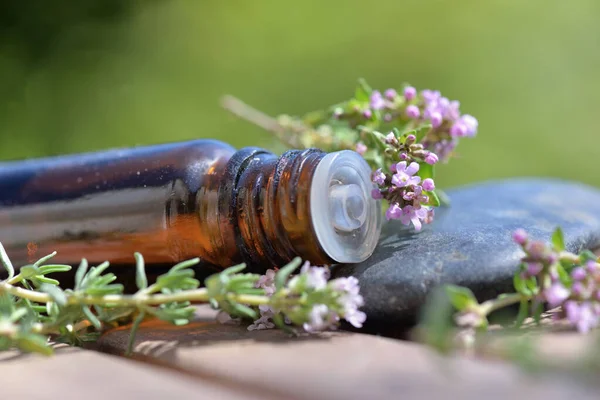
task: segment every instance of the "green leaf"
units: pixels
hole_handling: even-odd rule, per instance
[[[38,268],[39,274],[44,275],[57,272],[67,272],[71,270],[73,268],[69,265],[57,264],[50,264],[52,265],[47,265],[41,266]]]
[[[128,344],[126,352],[126,355],[129,356],[132,354],[134,345],[135,343],[135,338],[140,325],[144,319],[145,317],[145,313],[141,312],[136,318],[132,324],[132,326],[130,330],[130,335],[128,340]]]
[[[134,252],[134,256],[136,260],[136,284],[139,290],[144,289],[148,287],[148,282],[145,270],[145,266],[143,256],[138,252]]]
[[[561,228],[559,227],[558,226],[552,235],[552,239],[551,240],[555,250],[560,251],[564,251],[565,249],[564,236]]]
[[[289,277],[302,263],[302,259],[299,257],[297,257],[289,263],[278,271],[275,277],[275,286],[277,290],[283,288]]]
[[[527,283],[521,276],[521,272],[523,269],[523,264],[522,266],[518,272],[514,274],[513,279],[513,284],[516,291],[521,294],[525,296],[532,296],[532,291],[528,288]]]
[[[516,319],[515,324],[517,328],[521,327],[524,321],[527,317],[529,314],[529,301],[525,299],[522,299],[520,303],[519,311]]]
[[[436,193],[436,191],[429,191],[431,192],[426,191],[425,193],[429,198],[428,206],[429,205],[430,205],[434,207],[439,207],[441,204],[440,200]]]
[[[75,277],[75,290],[79,290],[80,289],[88,269],[88,263],[86,259],[82,259],[82,260],[76,272]]]
[[[90,282],[99,277],[110,265],[108,261],[106,261],[95,267],[92,267],[86,276],[86,281]]]
[[[85,294],[92,296],[102,296],[112,294],[121,294],[124,288],[122,284],[113,284],[100,287],[90,287],[85,289]]]
[[[28,313],[28,309],[24,307],[22,308],[18,308],[14,311],[10,317],[10,321],[13,323],[17,322],[19,320]]]
[[[12,279],[15,275],[15,271],[13,266],[2,244],[0,242],[0,260],[8,273],[8,279]]]
[[[295,335],[296,331],[290,326],[286,324],[285,325],[285,320],[282,314],[280,313],[276,313],[272,318],[273,321],[277,328],[289,334]]]
[[[258,316],[257,312],[253,309],[245,305],[237,303],[232,303],[231,306],[234,311],[235,311],[236,315],[249,318],[253,320],[257,320]]]
[[[434,166],[426,163],[425,162],[421,162],[420,164],[419,162],[419,170],[418,175],[422,178],[420,179],[424,180],[428,178],[434,179],[435,171]]]
[[[48,255],[41,258],[33,264],[35,267],[39,267],[44,263],[55,256],[57,253],[55,250],[54,252]]]
[[[22,278],[25,279],[30,279],[34,277],[39,274],[39,269],[34,265],[28,265],[21,267],[19,272]]]
[[[17,340],[17,346],[22,350],[26,352],[38,353],[44,355],[49,356],[53,354],[53,349],[48,343],[48,338],[44,336],[38,334],[30,333],[19,335],[19,337]]]
[[[39,275],[33,278],[31,280],[37,284],[35,285],[46,284],[58,286],[60,282],[57,280],[43,276],[44,275]]]
[[[565,269],[559,262],[556,267],[559,278],[561,282],[564,286],[569,287],[571,286],[572,280],[569,274]]]
[[[242,271],[246,268],[246,265],[247,264],[243,263],[227,268],[220,273],[221,276],[227,276],[231,275],[236,274]]]
[[[200,258],[196,258],[188,260],[179,263],[172,267],[170,270],[172,272],[178,271],[183,269],[188,268],[197,264],[200,262]]]
[[[98,330],[100,330],[102,326],[102,324],[95,314],[92,312],[88,306],[82,306],[82,311],[91,324]]]
[[[598,260],[598,256],[593,253],[592,251],[588,250],[583,250],[579,255],[581,262],[581,264],[585,264],[588,261],[592,261],[596,262]]]
[[[464,310],[471,306],[478,304],[477,300],[471,290],[467,288],[453,285],[446,285],[445,289],[450,301],[455,308],[460,311]]]
[[[371,87],[367,84],[366,80],[362,78],[361,77],[358,81],[358,86],[355,91],[355,99],[362,102],[369,102],[372,91]]]
[[[43,283],[40,287],[40,290],[46,293],[51,296],[54,301],[61,307],[67,305],[67,298],[64,292],[58,287],[47,283]]]

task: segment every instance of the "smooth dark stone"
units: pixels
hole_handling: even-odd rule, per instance
[[[549,242],[553,231],[558,225],[563,229],[567,249],[574,252],[600,247],[600,190],[578,183],[549,179],[511,179],[511,180],[487,182],[458,188],[447,191],[453,205],[436,210],[436,220],[418,233],[395,220],[384,225],[381,241],[374,254],[361,264],[335,266],[332,271],[333,277],[357,276],[366,303],[362,310],[368,314],[366,330],[373,327],[377,330],[396,329],[414,322],[428,295],[440,284],[449,283],[469,287],[481,301],[507,291],[513,291],[512,279],[523,253],[519,246],[512,241],[512,232],[518,228],[524,228],[532,238]]]

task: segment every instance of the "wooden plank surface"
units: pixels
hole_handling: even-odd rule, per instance
[[[339,332],[291,338],[276,330],[248,332],[243,326],[223,325],[215,322],[210,314],[200,310],[198,320],[186,326],[176,327],[158,322],[149,322],[140,328],[135,346],[136,357],[183,371],[198,378],[230,382],[250,388],[255,393],[263,392],[289,399],[337,399],[396,398],[409,399],[440,398],[453,395],[468,399],[503,399],[509,397],[546,400],[573,397],[580,399],[598,399],[598,390],[564,378],[527,376],[521,369],[507,363],[470,359],[463,357],[443,358],[417,343],[347,332]],[[123,328],[105,334],[98,343],[100,350],[120,355],[126,347],[128,332]]]
[[[254,393],[239,385],[225,384],[187,375],[180,372],[92,351],[59,346],[54,357],[20,354],[12,351],[0,353],[0,399],[22,400],[77,399],[86,400],[127,399],[161,400],[170,399],[221,399],[228,400],[251,399],[272,399],[277,398],[264,393]]]

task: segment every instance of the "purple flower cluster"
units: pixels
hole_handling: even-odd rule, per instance
[[[580,266],[580,257],[565,252],[561,253],[542,242],[530,240],[524,230],[519,229],[513,233],[513,240],[522,247],[526,254],[523,259],[524,269],[521,273],[522,278],[528,279],[535,277],[541,286],[537,300],[546,302],[552,308],[562,306],[562,315],[582,333],[586,333],[600,324],[600,264],[595,260],[589,260]],[[562,268],[561,261],[576,265],[570,272],[568,282],[561,278],[557,268]]]
[[[587,332],[591,329],[598,326],[600,319],[600,264],[594,261],[589,261],[583,266],[579,266],[571,271],[571,277],[573,281],[570,295],[563,304],[563,308],[567,318],[571,323],[577,327],[580,332]]]
[[[426,205],[429,201],[429,196],[424,193],[435,190],[435,182],[430,178],[421,181],[421,177],[417,175],[420,168],[419,164],[415,162],[407,163],[407,161],[403,161],[392,165],[391,169],[392,175],[387,175],[380,169],[376,170],[373,176],[373,182],[379,186],[379,189],[374,189],[372,195],[376,199],[380,199],[385,198],[390,204],[386,212],[386,217],[388,220],[395,219],[399,220],[405,225],[412,224],[418,232],[422,227],[422,222],[429,223],[433,220],[433,211],[432,207]]]
[[[288,283],[284,291],[292,298],[306,297],[302,305],[292,305],[290,309],[284,309],[278,310],[276,306],[268,305],[260,305],[258,310],[261,316],[248,326],[247,330],[254,330],[271,329],[275,327],[273,319],[277,313],[293,315],[292,319],[301,321],[303,328],[308,332],[314,332],[336,328],[342,318],[359,329],[366,320],[366,314],[358,309],[364,304],[363,298],[359,293],[358,281],[355,277],[341,278],[329,281],[330,273],[328,268],[312,266],[307,261],[302,267],[299,274],[295,275]],[[270,269],[256,281],[255,287],[263,289],[268,297],[276,296],[275,279],[276,272]],[[320,300],[310,305],[310,293],[317,293]],[[285,322],[291,323],[290,319],[286,315]],[[285,300],[285,304],[291,303]]]
[[[425,122],[429,122],[432,126],[432,131],[428,134],[423,143],[426,149],[429,149],[439,156],[443,161],[447,161],[450,155],[458,143],[458,139],[464,137],[473,137],[477,135],[478,123],[477,119],[472,116],[467,114],[461,115],[460,110],[460,103],[457,101],[451,101],[445,97],[443,97],[439,91],[428,90],[424,90],[418,95],[414,97],[413,104],[407,105],[407,112],[409,107],[416,106],[421,110],[420,114],[416,117]]]
[[[432,128],[422,142],[424,148],[436,154],[442,162],[447,162],[458,143],[459,138],[476,136],[478,128],[478,122],[476,118],[467,114],[461,114],[459,102],[450,100],[437,91],[425,89],[419,92],[412,86],[406,86],[400,95],[395,89],[386,89],[383,94],[376,90],[372,91],[368,102],[361,106],[356,104],[347,115],[343,109],[339,108],[334,111],[334,118],[348,118],[356,124],[360,124],[360,121],[355,120],[355,116],[372,121],[376,120],[376,115],[380,115],[381,120],[386,123],[392,123],[398,121],[406,124],[409,129],[415,128],[424,124],[431,124]],[[363,145],[356,150],[362,154]]]

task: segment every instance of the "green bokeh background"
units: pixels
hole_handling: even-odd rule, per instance
[[[223,94],[233,94],[268,113],[301,114],[351,96],[358,77],[365,77],[372,86],[383,89],[409,82],[419,88],[440,89],[448,98],[461,100],[461,110],[477,117],[480,123],[478,138],[460,143],[460,157],[438,171],[438,185],[446,187],[503,177],[530,175],[563,177],[600,186],[598,123],[600,112],[600,2],[596,0],[453,0],[318,1],[246,0],[219,1],[169,0],[135,1],[99,0],[6,0],[0,7],[0,159],[49,155],[196,138],[217,138],[239,147],[248,145],[271,146],[269,134],[235,118],[220,108],[219,99]]]

